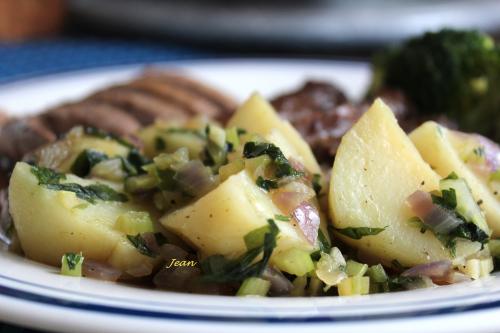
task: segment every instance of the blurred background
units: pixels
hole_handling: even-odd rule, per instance
[[[186,0],[0,0],[0,82],[27,76],[57,71],[116,64],[208,57],[298,57],[367,59],[375,50],[428,30],[435,30],[443,27],[476,28],[500,37],[500,0],[276,0],[272,1]]]

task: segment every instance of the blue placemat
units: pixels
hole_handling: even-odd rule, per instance
[[[0,83],[4,83],[30,77],[67,71],[107,66],[191,59],[214,58],[214,54],[190,48],[158,43],[99,40],[94,39],[84,40],[65,39],[63,40],[48,40],[24,43],[0,43]],[[39,333],[38,331],[22,328],[0,323],[0,333]]]
[[[165,61],[207,58],[216,55],[191,48],[159,43],[99,40],[94,39],[86,40],[64,39],[66,40],[48,40],[24,43],[0,43],[0,83],[3,83],[29,77],[66,71],[114,65],[119,65]]]

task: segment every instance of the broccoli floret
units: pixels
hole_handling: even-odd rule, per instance
[[[401,90],[409,99],[422,115],[445,114],[457,121],[462,130],[479,132],[500,141],[500,50],[488,35],[475,31],[458,31],[447,29],[437,32],[431,32],[419,37],[409,40],[399,47],[382,53],[374,58],[374,78],[368,95],[374,97],[382,88],[395,88]]]

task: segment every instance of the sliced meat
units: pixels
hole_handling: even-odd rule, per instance
[[[329,83],[310,81],[305,83],[302,87],[295,92],[283,95],[272,100],[272,104],[283,117],[289,120],[296,129],[303,135],[305,139],[310,145],[320,163],[331,165],[342,136],[348,131],[363,112],[360,108],[348,102],[344,93],[337,87]]]
[[[54,141],[57,137],[55,133],[49,129],[39,117],[35,116],[36,117],[15,118],[8,121],[0,129],[0,155],[1,155],[15,161],[20,160],[25,153],[31,151],[44,144]]]
[[[144,78],[153,78],[161,82],[164,82],[176,86],[181,87],[210,101],[220,109],[219,113],[216,118],[219,121],[223,122],[229,118],[232,113],[236,110],[237,104],[235,100],[216,89],[206,84],[177,72],[169,71],[164,71],[152,68],[150,68],[144,71]]]
[[[220,112],[220,108],[209,100],[203,97],[202,97],[190,90],[153,79],[149,78],[142,78],[130,83],[129,86],[142,92],[151,94],[173,104],[178,105],[187,111],[192,115],[203,115],[212,118],[217,118]]]
[[[168,103],[160,98],[133,89],[127,86],[116,86],[96,93],[90,96],[86,101],[94,101],[111,105],[125,110],[139,121],[143,125],[147,125],[153,123],[156,119],[175,120],[182,120],[189,117],[189,113],[181,107],[172,103]]]
[[[92,126],[122,136],[127,136],[135,132],[140,128],[140,124],[133,116],[122,110],[113,106],[97,102],[90,101],[63,105],[40,115],[46,124],[56,133],[61,134],[66,132],[77,125]]]

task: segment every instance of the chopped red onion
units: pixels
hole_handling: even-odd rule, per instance
[[[400,275],[410,277],[428,277],[432,279],[441,280],[447,278],[450,273],[452,269],[452,265],[451,261],[447,260],[443,260],[441,261],[437,261],[429,263],[417,265],[405,271]]]
[[[407,198],[407,203],[415,214],[431,229],[436,233],[443,234],[447,234],[464,222],[452,212],[438,205],[433,204],[431,196],[429,193],[421,191],[416,191]]]
[[[122,273],[121,271],[106,264],[90,259],[85,258],[83,263],[82,270],[84,276],[101,280],[111,281],[115,282],[121,277]]]
[[[189,254],[188,252],[178,246],[171,244],[163,244],[159,249],[159,253],[162,258],[166,261],[167,265],[173,260],[171,259],[179,260],[183,260],[187,258]]]
[[[147,233],[142,233],[141,236],[143,239],[147,248],[152,252],[155,254],[159,254],[160,252],[160,248],[157,242],[156,238],[155,233],[151,232],[145,232]]]
[[[279,296],[284,295],[288,295],[293,288],[293,284],[278,270],[270,267],[268,267],[262,272],[261,278],[266,280],[271,283],[270,292],[274,295]]]
[[[211,190],[216,186],[216,180],[211,171],[210,168],[206,167],[200,160],[193,160],[184,164],[177,172],[174,178],[179,184],[185,192],[191,195],[198,197],[203,195],[207,193]]]
[[[309,200],[315,196],[314,190],[306,185],[300,182],[295,181],[281,187],[277,190],[272,192],[272,199],[275,205],[286,215],[290,215],[300,204]]]
[[[307,202],[303,202],[293,211],[292,215],[297,222],[304,235],[309,242],[314,245],[316,242],[318,234],[318,230],[320,225],[320,218],[318,210],[311,204]]]
[[[157,287],[165,289],[182,290],[187,287],[190,280],[200,275],[201,273],[200,269],[196,267],[189,266],[183,267],[170,267],[166,266],[162,269],[154,276],[153,281]]]
[[[151,275],[153,270],[153,264],[149,262],[144,262],[140,264],[139,265],[127,270],[126,273],[135,278],[143,277]]]

